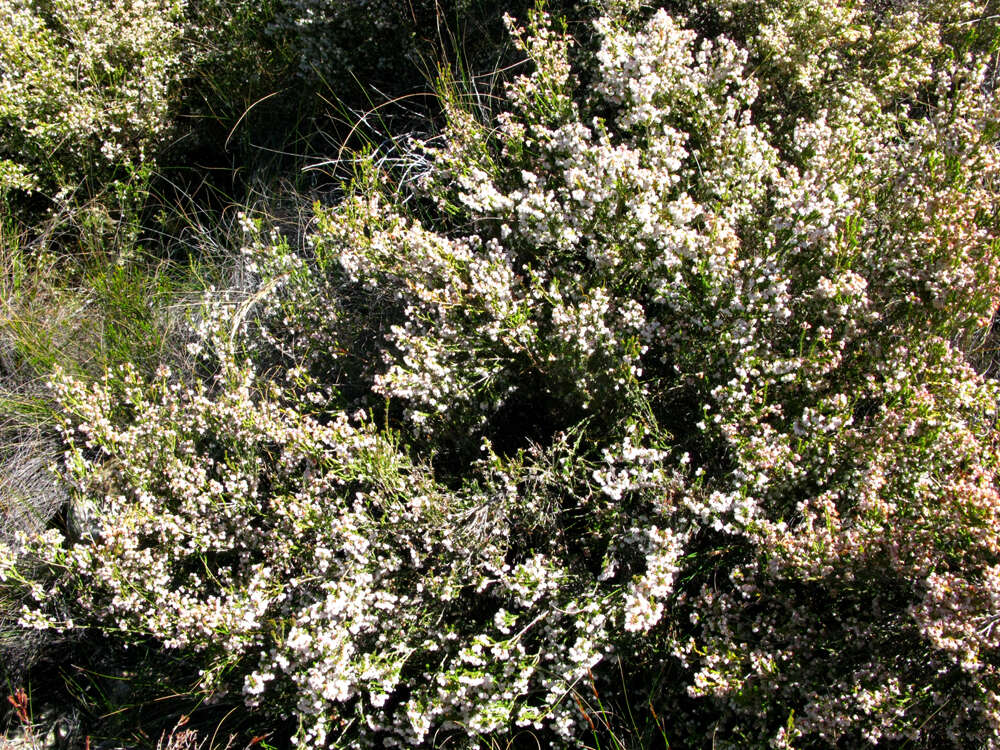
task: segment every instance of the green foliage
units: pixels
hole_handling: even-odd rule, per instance
[[[84,203],[95,196],[116,190],[116,182],[151,159],[167,134],[169,93],[178,73],[181,5],[177,3],[140,4],[111,2],[93,4],[70,2],[36,4],[10,0],[0,10],[7,21],[0,32],[0,68],[5,82],[0,90],[0,134],[5,211],[16,205],[20,195],[37,192],[57,205]]]
[[[764,3],[708,2],[657,10],[632,3],[592,4],[565,23],[538,8],[507,28],[521,64],[503,76],[443,72],[437,86],[441,125],[375,138],[377,114],[356,125],[367,150],[338,146],[332,165],[349,155],[355,178],[310,212],[237,210],[231,232],[190,232],[189,255],[215,258],[216,278],[179,331],[164,313],[199,287],[197,267],[157,266],[139,250],[144,230],[96,202],[75,213],[85,257],[115,248],[111,263],[81,266],[75,292],[24,271],[47,266],[8,239],[5,282],[20,305],[7,337],[32,371],[48,376],[68,500],[64,522],[0,546],[0,580],[25,632],[103,634],[120,665],[128,645],[148,676],[163,664],[163,690],[240,709],[243,726],[312,747],[503,746],[529,733],[545,746],[855,746],[890,743],[992,746],[1000,742],[1000,497],[999,384],[982,366],[1000,293],[994,18],[961,0],[886,6],[778,0]],[[204,4],[187,9],[201,44],[193,75],[213,119],[238,119],[268,85],[327,65],[346,65],[358,40],[373,39],[366,76],[416,54],[405,11],[388,3]],[[92,306],[93,364],[72,368],[70,324],[34,325],[33,287],[47,310],[63,299]],[[243,89],[233,65],[256,59]],[[415,4],[413,15],[438,13],[438,4]]]

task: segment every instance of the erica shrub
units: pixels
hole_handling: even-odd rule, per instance
[[[997,34],[978,6],[948,2],[879,6],[775,2],[704,4],[684,12],[607,10],[582,46],[540,9],[509,31],[529,65],[508,80],[505,101],[486,113],[456,85],[441,87],[446,122],[440,136],[412,145],[417,179],[400,186],[369,157],[339,204],[319,207],[300,247],[261,220],[245,220],[244,264],[259,282],[251,296],[215,295],[192,336],[206,378],[125,374],[95,385],[60,377],[53,387],[66,413],[64,475],[98,520],[84,538],[51,533],[21,546],[59,571],[24,612],[24,625],[70,628],[50,602],[78,598],[73,621],[156,642],[201,666],[204,691],[239,691],[258,716],[296,718],[299,741],[315,746],[470,744],[531,730],[553,745],[579,746],[607,736],[642,747],[661,735],[679,746],[810,746],[910,740],[928,746],[997,744],[997,389],[977,348],[997,306],[997,116],[990,55]]]
[[[170,89],[180,71],[181,2],[132,3],[115,1],[34,3],[8,0],[0,11],[6,20],[0,33],[0,136],[0,189],[6,197],[21,201],[26,193],[38,192],[57,204],[88,199],[110,188],[108,184],[119,180],[121,188],[154,156],[167,132]]]

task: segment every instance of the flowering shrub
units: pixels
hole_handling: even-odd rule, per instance
[[[5,20],[0,36],[0,192],[39,190],[51,198],[59,192],[70,193],[89,181],[85,193],[96,194],[107,180],[123,177],[123,166],[137,171],[152,154],[168,128],[168,90],[178,75],[182,4],[171,0],[143,3],[102,0],[98,2],[65,1],[46,3],[4,0],[0,12]]]
[[[541,10],[510,33],[533,67],[509,80],[503,111],[488,120],[454,89],[443,91],[444,131],[412,156],[426,171],[412,195],[393,190],[372,158],[340,204],[320,209],[303,247],[247,218],[243,262],[260,282],[251,296],[216,295],[189,346],[208,377],[183,379],[164,368],[150,380],[128,369],[94,385],[59,376],[53,387],[66,412],[64,474],[96,521],[74,537],[52,531],[20,547],[63,573],[33,587],[21,623],[47,629],[97,624],[124,637],[151,638],[200,666],[204,691],[241,690],[247,705],[269,717],[294,716],[300,742],[312,746],[413,746],[510,736],[524,727],[567,747],[607,733],[643,747],[656,732],[679,746],[855,745],[907,740],[931,746],[1000,745],[998,601],[997,383],[984,375],[977,344],[999,301],[997,108],[990,56],[997,29],[970,4],[947,1],[882,8],[801,2],[727,3],[641,18],[611,10],[594,23],[595,43],[582,50]],[[53,603],[79,600],[71,623]]]

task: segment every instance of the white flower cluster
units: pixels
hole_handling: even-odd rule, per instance
[[[193,343],[222,373],[211,383],[183,383],[164,372],[148,383],[127,372],[89,388],[64,377],[55,389],[67,412],[65,473],[101,510],[93,540],[38,541],[34,553],[74,572],[61,584],[100,625],[152,636],[206,664],[206,683],[237,679],[249,704],[272,715],[296,714],[308,746],[415,746],[532,731],[569,746],[613,730],[614,710],[587,710],[617,683],[622,706],[648,705],[672,723],[656,728],[679,746],[849,745],[906,740],[927,745],[999,743],[996,553],[1000,546],[996,412],[1000,391],[976,347],[1000,300],[1000,163],[989,43],[1000,33],[963,1],[881,6],[777,0],[721,3],[686,18],[660,10],[635,23],[622,11],[597,20],[592,47],[579,51],[542,11],[511,31],[534,68],[510,80],[503,112],[490,119],[446,93],[444,133],[414,156],[431,165],[409,202],[384,183],[371,160],[337,206],[320,209],[309,242],[300,249],[248,221],[247,262],[260,281],[256,292],[210,309]],[[46,591],[24,623],[45,623]]]
[[[136,2],[130,0],[72,1],[39,4],[20,0],[0,1],[0,103],[0,135],[4,142],[0,189],[41,187],[49,191],[76,188],[81,180],[115,176],[121,164],[139,168],[164,136],[169,123],[170,89],[180,74],[183,3],[179,0]]]
[[[52,386],[73,419],[66,422],[64,472],[78,496],[99,499],[96,527],[86,540],[64,540],[58,532],[28,541],[21,553],[58,563],[87,584],[77,591],[70,580],[35,591],[21,618],[22,627],[72,628],[48,614],[48,606],[71,592],[82,617],[124,637],[140,635],[203,661],[203,690],[241,687],[249,705],[280,714],[292,709],[303,721],[298,743],[318,747],[332,740],[345,720],[363,720],[358,741],[365,746],[416,746],[441,729],[478,733],[501,732],[514,725],[553,728],[571,738],[582,720],[567,693],[606,657],[613,614],[595,600],[586,575],[568,569],[558,555],[537,553],[514,565],[505,561],[519,552],[516,519],[523,514],[517,476],[508,476],[495,454],[487,483],[455,493],[435,483],[427,467],[415,465],[363,416],[329,411],[318,421],[294,407],[311,401],[300,386],[259,385],[251,371],[237,367],[222,351],[220,380],[212,387],[182,384],[167,367],[147,381],[128,368],[91,387],[61,375]],[[663,577],[672,575],[660,564],[639,587],[645,596],[662,595]],[[533,480],[536,493],[557,491],[558,478],[539,475]],[[12,555],[2,569],[5,578],[19,575]],[[297,699],[291,708],[277,700],[291,690]],[[234,662],[243,685],[231,684]]]

